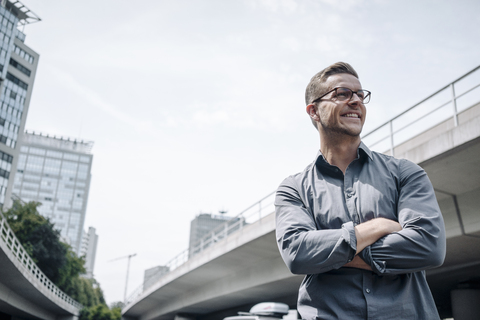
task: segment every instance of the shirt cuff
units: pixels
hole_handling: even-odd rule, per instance
[[[353,221],[349,221],[351,222],[344,223],[342,226],[343,237],[347,243],[350,247],[351,248],[348,259],[348,262],[352,261],[356,253],[357,247],[357,243]]]
[[[373,271],[374,272],[380,275],[384,273],[385,273],[386,267],[386,262],[384,261],[378,261],[378,262],[373,259],[371,252],[371,246],[366,246],[359,254],[362,259],[369,265],[370,265]]]

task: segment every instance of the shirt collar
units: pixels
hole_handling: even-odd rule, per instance
[[[367,156],[373,161],[372,151],[365,145],[362,140],[357,150],[357,158],[360,158],[365,155]],[[319,150],[317,154],[314,162],[317,166],[319,165],[325,167],[332,167],[326,160],[320,150]]]
[[[363,141],[359,144],[358,150],[362,150],[370,159],[371,160],[373,161],[372,151],[363,143]],[[358,153],[360,151],[357,151],[357,155]]]

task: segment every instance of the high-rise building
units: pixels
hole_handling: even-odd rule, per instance
[[[33,87],[39,55],[24,44],[26,35],[17,28],[41,19],[32,12],[19,1],[13,0],[2,0],[0,4],[0,206],[11,206],[11,192],[13,184],[13,177],[19,152],[18,147],[18,139],[24,128]]]
[[[83,232],[82,241],[80,252],[79,256],[85,256],[85,267],[86,271],[85,278],[93,278],[94,267],[98,240],[98,236],[96,233],[96,229],[92,227],[89,227],[88,232]]]
[[[222,210],[220,215],[216,215],[208,213],[201,213],[194,218],[191,222],[190,230],[189,245],[189,258],[198,253],[196,247],[204,237],[213,231],[218,227],[230,221],[231,222],[239,227],[241,225],[245,225],[245,221],[244,218],[231,218],[233,217],[222,215],[227,212]]]
[[[169,267],[165,266],[158,266],[151,268],[144,271],[144,276],[143,289],[145,290],[150,287],[157,282],[157,280],[170,271]]]
[[[25,202],[34,201],[42,203],[38,210],[40,214],[50,219],[61,232],[61,237],[70,244],[77,255],[80,255],[81,243],[91,178],[92,155],[91,150],[93,146],[93,142],[72,139],[25,132],[20,143],[20,151],[13,190],[13,194]]]

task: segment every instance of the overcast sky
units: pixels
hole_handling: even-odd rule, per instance
[[[100,0],[67,1],[63,0],[21,0],[43,20],[25,27],[26,44],[41,55],[26,125],[26,130],[94,141],[92,176],[85,227],[94,226],[99,236],[95,273],[109,303],[123,299],[127,260],[108,261],[134,253],[130,268],[129,293],[141,284],[145,269],[166,263],[188,246],[190,221],[201,212],[217,212],[224,209],[233,216],[274,190],[285,177],[302,170],[313,160],[319,146],[318,135],[305,112],[304,91],[311,76],[333,62],[347,61],[357,70],[364,88],[372,91],[364,134],[480,64],[480,2],[476,0],[445,1],[261,0],[150,0],[140,1]]]

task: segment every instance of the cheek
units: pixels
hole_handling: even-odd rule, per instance
[[[333,113],[331,109],[329,109],[323,108],[325,109],[320,109],[319,116],[322,122],[325,123],[331,122],[334,121]]]

